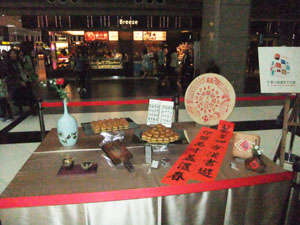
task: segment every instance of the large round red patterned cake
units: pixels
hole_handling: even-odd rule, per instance
[[[225,120],[229,117],[233,110],[235,105],[236,97],[235,92],[230,82],[222,76],[217,74],[211,73],[206,73],[194,79],[188,87],[185,96],[185,107],[188,113],[194,121],[200,124],[207,125],[217,125],[219,122],[219,120]]]

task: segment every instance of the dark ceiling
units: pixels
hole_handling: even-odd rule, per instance
[[[198,0],[21,0],[0,0],[0,13],[8,15],[63,15],[65,14],[72,15],[130,15],[134,13],[136,15],[145,15],[145,13],[153,15],[175,15],[177,16],[189,14],[192,16],[197,16],[201,15],[202,1]],[[143,3],[138,3],[139,1],[143,1]],[[77,1],[76,3],[72,3],[73,1]],[[54,1],[53,4],[49,2]]]
[[[251,18],[257,20],[263,19],[294,20],[300,20],[300,0],[252,0],[251,3]]]

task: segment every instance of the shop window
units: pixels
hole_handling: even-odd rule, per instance
[[[61,15],[59,16],[58,17],[58,27],[65,28],[69,28],[69,16],[65,15]]]
[[[191,27],[191,22],[190,17],[186,17],[182,16],[180,19],[180,28],[183,29],[187,29]]]
[[[177,28],[178,24],[177,26],[177,17],[171,16],[169,16],[167,29],[168,28]]]
[[[255,22],[251,22],[250,25],[250,32],[253,33],[265,33],[267,29],[267,22],[261,21],[253,21]]]
[[[147,16],[132,16],[132,20],[137,20],[138,22],[138,24],[134,27],[139,28],[147,28]]]
[[[71,20],[71,27],[74,28],[79,28],[84,29],[82,28],[87,28],[87,16],[80,16],[76,15],[78,16],[70,16]]]
[[[155,28],[161,28],[160,26],[160,22],[159,24],[160,20],[159,22],[160,18],[159,16],[152,16],[152,27]]]
[[[57,16],[48,15],[46,19],[47,19],[48,28],[57,28],[57,18],[54,18]]]
[[[202,26],[202,18],[200,17],[192,17],[192,28],[195,28],[193,29],[197,28],[201,28]]]
[[[117,26],[117,16],[110,16],[110,28],[116,28]]]
[[[93,28],[101,28],[102,27],[100,21],[100,16],[93,16],[92,18],[93,22],[92,20],[93,26]]]
[[[25,28],[36,28],[38,27],[38,23],[37,16],[25,15],[27,16],[23,16],[21,17],[22,23],[22,27]]]

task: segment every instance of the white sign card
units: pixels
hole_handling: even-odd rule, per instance
[[[261,89],[261,93],[300,93],[300,47],[259,47],[258,50],[259,62],[260,84]]]
[[[143,39],[143,32],[141,31],[134,31],[133,34],[133,40],[136,41],[142,41]]]
[[[109,31],[108,35],[109,33],[109,41],[118,41],[119,40],[118,37],[118,31]]]
[[[164,101],[152,99],[150,99],[149,102],[148,112],[147,125],[152,125],[161,124],[165,126],[170,128],[172,124],[173,116],[173,112],[174,102],[170,101]]]

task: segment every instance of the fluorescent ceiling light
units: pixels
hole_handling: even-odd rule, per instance
[[[9,27],[15,27],[15,25],[9,24],[5,26]]]

